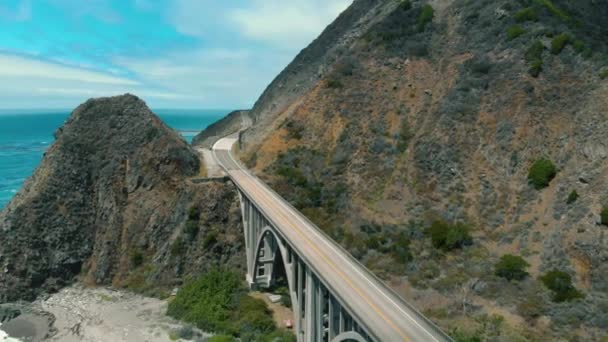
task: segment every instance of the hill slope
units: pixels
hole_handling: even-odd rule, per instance
[[[0,216],[0,303],[22,299],[32,299],[41,292],[57,290],[80,274],[86,282],[129,287],[134,290],[170,289],[179,282],[184,274],[199,274],[215,264],[245,265],[241,258],[240,216],[235,191],[231,185],[219,183],[195,184],[189,180],[199,174],[200,163],[197,155],[176,132],[169,128],[147,108],[144,102],[132,95],[90,100],[77,108],[56,135],[56,141],[46,153],[42,163]]]
[[[273,82],[253,109],[254,126],[242,135],[242,157],[255,172],[432,318],[448,331],[490,339],[500,338],[542,340],[548,336],[570,339],[594,340],[603,337],[608,326],[608,241],[599,214],[607,205],[608,146],[603,138],[608,134],[607,7],[599,1],[532,0],[510,1],[372,1],[358,0]],[[554,270],[566,273],[584,297],[557,303],[555,291],[537,278]],[[497,275],[495,265],[504,254],[520,255],[529,266],[527,278],[511,282]],[[540,170],[541,185],[533,186],[528,177],[534,163],[547,158],[556,168],[556,175]],[[430,225],[439,220],[450,234],[451,244],[432,243]]]

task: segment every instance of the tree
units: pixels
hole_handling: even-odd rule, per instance
[[[529,265],[524,259],[518,256],[507,254],[502,256],[499,262],[495,266],[495,274],[500,277],[504,278],[508,280],[522,280],[529,275],[526,269]]]
[[[472,243],[472,238],[469,232],[469,228],[466,224],[459,223],[452,225],[448,224],[445,222],[438,220],[433,223],[427,230],[427,234],[431,236],[432,243],[435,248],[446,250],[451,250],[463,247]]]
[[[573,300],[578,298],[582,298],[584,295],[573,286],[571,277],[568,273],[561,271],[557,270],[553,270],[540,277],[540,279],[544,285],[553,292],[553,301],[557,302],[561,302]]]
[[[533,164],[529,172],[528,177],[529,182],[536,188],[534,189],[540,190],[548,186],[550,182],[554,179],[557,173],[557,170],[555,166],[550,160],[546,159],[540,159]]]

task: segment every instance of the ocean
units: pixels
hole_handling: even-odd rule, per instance
[[[27,178],[31,175],[42,159],[43,154],[54,141],[53,134],[55,130],[61,126],[70,115],[70,111],[52,110],[0,110],[0,210],[5,207]],[[228,114],[229,110],[185,110],[159,109],[154,111],[167,125],[180,132],[187,141],[191,141],[197,133],[216,121]]]

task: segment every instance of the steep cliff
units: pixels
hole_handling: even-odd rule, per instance
[[[603,337],[608,326],[608,229],[599,214],[607,205],[608,146],[603,137],[608,136],[608,28],[605,24],[608,6],[602,1],[528,0],[477,1],[455,0],[413,1],[372,1],[358,0],[273,82],[253,109],[254,127],[243,134],[242,158],[255,172],[445,329],[455,334],[477,336],[483,339],[542,340],[548,336],[570,339],[595,340]],[[509,253],[521,258],[527,263],[525,279],[508,281],[497,269],[499,259]],[[561,302],[551,279],[560,271],[572,279],[569,298]],[[449,231],[448,242],[434,239],[433,222]]]
[[[180,281],[183,274],[195,275],[216,264],[245,265],[241,261],[240,215],[235,190],[230,184],[218,183],[195,184],[192,180],[199,174],[200,163],[197,155],[178,133],[169,128],[148,109],[144,102],[131,94],[117,97],[88,100],[74,111],[63,127],[56,132],[56,141],[46,153],[42,163],[0,216],[0,303],[22,299],[31,299],[41,292],[56,290],[80,275],[83,280],[91,283],[123,286],[142,291],[169,288]]]

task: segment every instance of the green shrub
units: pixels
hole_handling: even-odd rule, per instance
[[[555,166],[550,160],[546,159],[540,159],[533,164],[529,172],[528,177],[529,182],[536,188],[534,189],[540,190],[548,186],[550,182],[554,179],[557,173],[557,170]]]
[[[567,199],[567,204],[571,204],[577,201],[579,197],[579,195],[576,190],[573,190],[569,195]]]
[[[435,248],[445,250],[447,251],[462,247],[472,243],[472,238],[469,232],[469,227],[461,223],[459,223],[452,225],[442,221],[435,221],[427,230],[427,234],[430,235],[432,243]]]
[[[608,78],[608,69],[606,69],[604,70],[599,73],[599,77],[602,79],[604,79]]]
[[[528,63],[530,67],[528,71],[530,75],[537,78],[542,71],[543,69],[543,60],[542,55],[545,48],[541,41],[535,41],[527,50],[525,54],[525,58]]]
[[[517,25],[513,25],[507,29],[507,39],[510,41],[515,39],[524,34],[525,34],[526,31],[521,26]]]
[[[561,302],[568,301],[584,297],[582,293],[573,286],[571,276],[567,273],[560,271],[556,270],[552,270],[540,278],[544,285],[553,292],[553,301],[557,302]]]
[[[545,48],[541,41],[536,40],[538,41],[533,42],[531,46],[527,49],[525,54],[525,58],[527,62],[532,62],[538,60],[542,60],[542,55],[544,51]]]
[[[403,11],[407,11],[411,9],[412,7],[412,5],[410,0],[402,0],[400,4],[399,5],[399,9],[401,9]]]
[[[573,42],[573,47],[576,52],[580,54],[584,52],[586,49],[585,43],[581,40],[577,40]]]
[[[280,329],[272,333],[259,336],[256,340],[256,342],[296,342],[296,336],[290,331],[289,331],[282,329]]]
[[[608,207],[604,207],[601,212],[601,224],[605,226],[608,226]]]
[[[417,19],[417,23],[418,29],[419,32],[423,32],[428,24],[431,23],[434,17],[434,10],[432,6],[428,4],[427,4],[422,7],[422,8],[421,12]]]
[[[236,273],[225,269],[218,268],[210,271],[203,276],[193,281],[187,283],[182,287],[173,301],[169,304],[167,314],[172,317],[194,324],[199,328],[205,331],[214,332],[232,332],[231,321],[231,310],[234,306],[236,300],[244,291],[240,278]]]
[[[130,260],[132,267],[136,268],[142,265],[144,260],[144,256],[143,255],[139,250],[135,249],[136,250],[132,250],[130,256]]]
[[[227,334],[223,336],[217,336],[218,341],[234,341],[233,336],[240,336],[242,340],[251,341],[265,341],[266,336],[272,335],[277,332],[270,310],[264,301],[248,296],[246,290],[237,273],[223,268],[217,268],[210,271],[198,279],[187,282],[180,290],[175,298],[169,305],[167,312],[169,316],[193,324],[202,330],[215,333]]]
[[[344,87],[344,86],[341,81],[331,79],[333,80],[328,80],[326,84],[326,87],[330,89],[340,89]]]
[[[514,18],[517,22],[536,21],[539,19],[537,11],[534,8],[530,7],[521,10],[516,13]]]
[[[551,0],[536,0],[536,2],[540,4],[549,10],[549,12],[556,16],[565,22],[569,22],[571,19],[569,15],[565,12],[560,9],[556,6],[555,6]]]
[[[262,300],[245,295],[240,298],[238,306],[234,312],[234,317],[236,326],[236,330],[239,334],[254,335],[265,334],[273,332],[276,328],[271,312],[266,303]]]
[[[570,35],[566,33],[562,33],[554,38],[551,43],[551,53],[555,54],[556,55],[562,52],[563,49],[570,43],[572,39]]]
[[[529,67],[528,72],[532,77],[538,77],[543,70],[543,66],[544,64],[543,60],[536,60],[532,62],[531,62]]]
[[[500,277],[504,278],[508,280],[522,280],[529,275],[526,269],[529,265],[524,259],[518,256],[508,254],[502,256],[500,260],[495,266],[495,274]]]

